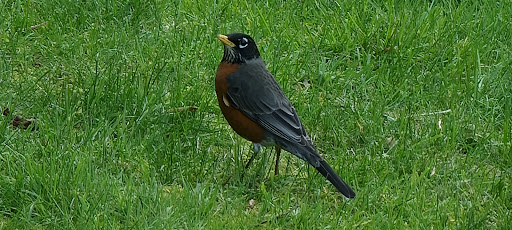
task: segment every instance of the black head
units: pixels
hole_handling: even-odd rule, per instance
[[[222,60],[223,62],[234,63],[240,64],[252,59],[261,57],[256,44],[253,39],[248,35],[240,33],[233,33],[226,35],[217,35],[217,37],[224,45],[224,55]]]

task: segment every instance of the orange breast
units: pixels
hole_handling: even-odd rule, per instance
[[[262,141],[264,137],[264,129],[258,124],[251,120],[241,112],[232,106],[227,99],[228,86],[226,77],[237,70],[239,66],[238,64],[233,64],[229,63],[221,62],[218,67],[216,75],[215,84],[216,93],[220,109],[231,127],[232,127],[234,131],[244,138],[253,142],[258,143]]]

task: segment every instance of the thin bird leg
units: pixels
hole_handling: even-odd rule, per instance
[[[248,168],[252,162],[253,160],[260,151],[255,151],[254,153],[248,161],[245,166],[245,169],[248,169]],[[244,169],[244,172],[242,172],[242,177],[245,171]]]
[[[256,156],[261,150],[261,145],[260,147],[259,145],[254,147],[254,152],[250,159],[248,161],[245,166],[245,170],[243,171],[242,172],[241,177],[242,179],[244,175],[246,170],[250,165]],[[222,186],[224,186],[228,183],[232,176],[231,174],[223,183]]]
[[[278,167],[280,158],[281,148],[279,146],[275,146],[276,152],[276,156],[275,171],[275,176],[279,175],[278,174],[278,170],[279,172]]]

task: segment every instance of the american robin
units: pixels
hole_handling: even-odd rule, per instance
[[[278,165],[280,150],[282,148],[310,164],[325,177],[345,196],[349,198],[355,198],[355,193],[337,174],[323,158],[319,155],[292,105],[272,75],[266,67],[261,57],[255,42],[250,36],[241,33],[216,36],[224,45],[224,54],[216,72],[215,86],[218,102],[221,110],[228,123],[236,133],[253,143],[256,154],[264,146],[275,146],[277,151],[276,158],[276,174]],[[250,163],[251,159],[246,166]]]

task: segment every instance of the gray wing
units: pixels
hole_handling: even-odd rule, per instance
[[[311,164],[326,178],[344,195],[349,198],[355,197],[355,193],[320,156],[315,149],[303,126],[300,121],[298,116],[293,107],[274,78],[265,67],[264,63],[260,60],[255,60],[241,66],[238,70],[227,77],[228,87],[228,96],[231,103],[234,107],[238,109],[252,120],[261,125],[271,135],[279,146]]]
[[[266,68],[262,60],[250,61],[241,67],[235,72],[227,77],[228,87],[228,96],[234,107],[238,109],[252,120],[261,125],[266,130],[275,137],[276,141],[281,147],[303,159],[316,164],[321,158],[316,152],[295,110],[272,75]]]

